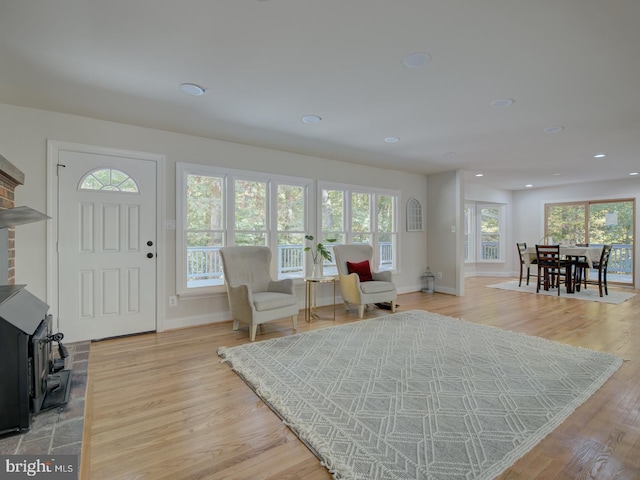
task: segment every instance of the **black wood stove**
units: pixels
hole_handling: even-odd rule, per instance
[[[49,306],[26,290],[24,285],[1,285],[0,290],[0,435],[10,432],[24,432],[30,428],[32,415],[63,405],[69,400],[71,371],[64,369],[66,349],[60,342],[64,336],[60,333],[52,334],[52,316],[47,314]],[[52,346],[53,341],[58,344],[58,356],[54,358]]]

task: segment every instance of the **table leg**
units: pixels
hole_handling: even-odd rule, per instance
[[[305,322],[308,322],[307,323],[311,321],[311,313],[310,309],[311,309],[310,303],[311,289],[311,283],[313,282],[305,282],[306,283],[305,302]]]

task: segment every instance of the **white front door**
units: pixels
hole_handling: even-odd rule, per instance
[[[73,151],[60,151],[58,159],[58,292],[59,329],[68,341],[98,339],[156,330],[156,163],[152,161]]]

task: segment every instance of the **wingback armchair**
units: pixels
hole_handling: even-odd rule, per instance
[[[293,281],[289,279],[279,281],[273,280],[270,273],[271,251],[268,247],[254,246],[235,246],[221,248],[219,252],[222,259],[224,275],[233,322],[233,330],[238,330],[240,322],[249,324],[251,342],[255,340],[258,325],[267,322],[291,316],[294,332],[297,328],[298,299],[293,290]]]
[[[392,279],[391,271],[376,272],[370,271],[371,278],[367,281],[362,281],[359,273],[350,273],[348,263],[362,265],[363,262],[368,261],[370,270],[373,256],[373,248],[369,245],[334,245],[333,250],[339,275],[340,287],[346,310],[349,310],[349,303],[357,304],[359,317],[363,317],[365,307],[369,304],[391,302],[391,311],[395,313],[395,302],[397,298],[397,291]]]

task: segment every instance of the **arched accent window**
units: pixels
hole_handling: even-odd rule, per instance
[[[423,220],[422,205],[420,201],[415,198],[410,198],[407,203],[407,231],[423,231]]]
[[[135,180],[126,173],[116,169],[108,168],[100,168],[89,173],[80,181],[80,189],[85,190],[94,190],[133,193],[139,193],[139,188]]]

